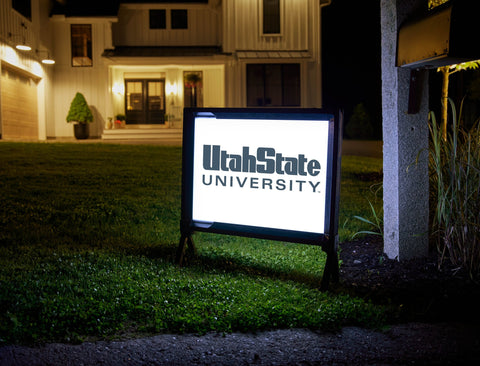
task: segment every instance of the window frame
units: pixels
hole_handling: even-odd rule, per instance
[[[166,9],[149,9],[149,29],[152,30],[163,30],[167,29],[167,13]],[[159,26],[152,27],[152,19],[154,22],[157,21],[156,17],[160,16]]]
[[[282,37],[284,33],[284,0],[277,0],[279,4],[279,11],[278,18],[279,28],[280,28],[278,33],[266,33],[264,28],[265,26],[265,19],[266,15],[264,10],[265,8],[265,1],[272,1],[270,0],[262,0],[258,2],[259,6],[259,32],[261,37]]]
[[[246,95],[245,104],[247,107],[266,108],[298,108],[302,106],[302,64],[298,62],[280,62],[276,63],[268,62],[254,62],[252,63],[247,63],[245,67],[245,76],[246,74],[245,85]],[[269,89],[273,89],[274,84],[268,84],[268,68],[272,66],[279,67],[281,78],[279,81],[280,87],[280,95],[282,103],[280,104],[272,104],[271,96],[268,92]],[[258,69],[256,70],[261,70],[262,75],[260,79],[257,77],[253,79],[264,85],[261,87],[262,93],[261,100],[262,100],[261,104],[257,103],[249,103],[250,97],[253,96],[249,94],[250,89],[249,84],[249,78],[250,72],[254,71],[253,67]],[[298,78],[298,100],[296,104],[286,103],[290,100],[287,91],[288,75],[293,75],[286,73],[287,69],[293,70],[291,68],[298,68],[298,74],[295,74]],[[249,72],[249,66],[253,66],[252,67]]]
[[[70,37],[71,59],[71,67],[93,67],[93,29],[92,24],[70,24]],[[74,50],[78,48],[74,46],[74,27],[88,27],[89,33],[90,43],[87,36],[86,46],[85,44],[86,51],[86,55],[81,56],[77,55],[74,55]],[[74,59],[77,58],[86,58],[90,59],[89,65],[83,63],[79,64],[75,64]],[[82,33],[77,33],[80,34]]]

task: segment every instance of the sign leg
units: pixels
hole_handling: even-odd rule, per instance
[[[186,250],[188,249],[188,252],[196,256],[197,252],[191,236],[190,234],[182,234],[181,236],[179,245],[177,249],[176,261],[180,266],[184,263],[183,262],[185,255]]]
[[[327,250],[327,256],[326,263],[321,283],[321,291],[325,291],[329,289],[330,280],[335,283],[338,283],[339,279],[339,274],[338,255],[336,250]]]

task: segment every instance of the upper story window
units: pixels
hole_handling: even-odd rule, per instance
[[[171,12],[171,28],[174,29],[188,29],[188,13],[186,9],[172,9]]]
[[[262,28],[263,34],[281,34],[281,0],[263,0],[262,9]]]
[[[149,29],[188,29],[188,11],[185,9],[172,9],[167,13],[167,9],[149,9]]]
[[[166,29],[166,10],[164,9],[151,9],[149,12],[149,21],[150,29]]]
[[[32,20],[31,4],[31,0],[12,0],[12,8],[14,9],[21,14],[26,18],[30,20]]]
[[[89,66],[93,66],[92,49],[92,26],[89,24],[71,24],[71,42],[72,62],[72,66],[76,67]]]

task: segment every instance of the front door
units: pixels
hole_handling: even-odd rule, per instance
[[[125,79],[125,86],[126,124],[165,124],[165,79]]]

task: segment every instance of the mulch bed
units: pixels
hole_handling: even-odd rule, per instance
[[[383,253],[383,242],[380,236],[371,236],[365,238],[340,244],[340,258],[341,262],[340,273],[340,283],[336,290],[346,292],[371,300],[375,303],[388,305],[397,310],[395,317],[392,321],[459,321],[478,322],[480,318],[478,315],[480,307],[480,284],[472,280],[465,271],[448,263],[444,263],[439,270],[438,265],[438,257],[437,253],[431,253],[428,258],[408,260],[404,261],[390,260]]]

